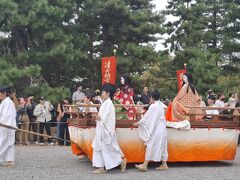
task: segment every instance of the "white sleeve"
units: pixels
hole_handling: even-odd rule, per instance
[[[12,126],[16,127],[16,111],[14,105],[8,102],[9,103],[6,103],[4,104],[1,112],[0,113],[0,123],[1,123]]]
[[[42,111],[41,113],[39,106],[37,105],[34,110],[33,113],[33,115],[37,117],[41,115]]]
[[[115,131],[115,125],[114,127],[115,123],[114,120],[115,120],[113,116],[114,116],[115,112],[113,114],[114,109],[113,109],[114,107],[109,103],[110,104],[106,104],[108,105],[103,108],[107,110],[103,113],[105,114],[101,114],[101,121],[100,121],[102,132],[102,136],[103,140],[106,144],[110,144],[112,141],[113,135]]]
[[[148,110],[144,115],[142,119],[138,122],[138,131],[140,139],[141,139],[146,142],[149,141],[150,137],[151,137],[153,121],[151,121],[154,117],[154,115],[155,107],[152,105],[151,104]]]
[[[110,115],[112,110],[111,106],[109,105],[111,104],[107,104],[107,106],[103,108],[107,109],[106,110],[103,115],[102,113],[101,115],[100,119],[101,117],[101,122],[105,122]]]
[[[151,119],[154,114],[154,109],[153,105],[150,105],[149,109],[147,111],[142,118],[138,123],[139,124],[147,124],[147,120],[148,122],[150,118]]]

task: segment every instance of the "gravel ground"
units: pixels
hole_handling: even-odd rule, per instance
[[[169,163],[170,170],[164,171],[156,171],[155,168],[160,164],[151,164],[147,173],[139,172],[135,169],[133,164],[128,165],[127,170],[124,174],[120,172],[119,168],[114,169],[105,174],[97,175],[92,174],[93,168],[90,161],[86,159],[81,161],[72,155],[70,147],[48,146],[16,146],[16,167],[9,168],[0,166],[0,179],[8,180],[9,179],[18,179],[22,180],[29,179],[53,180],[66,179],[70,180],[95,179],[106,180],[115,179],[113,180],[122,179],[136,180],[159,179],[172,179],[176,180],[183,179],[199,179],[203,180],[210,179],[214,179],[218,180],[223,179],[236,179],[240,178],[240,152],[236,155],[236,160],[232,162],[212,162],[190,163]]]

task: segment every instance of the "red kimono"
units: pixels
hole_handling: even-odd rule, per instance
[[[133,96],[134,98],[134,92],[133,88],[132,88],[128,86],[124,86],[119,93],[116,94],[115,99],[116,100],[121,104],[123,105],[134,105]],[[129,120],[135,120],[136,118],[136,111],[135,107],[126,107],[124,106],[124,107],[127,111],[128,112],[127,115]]]

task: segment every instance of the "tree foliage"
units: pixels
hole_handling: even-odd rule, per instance
[[[166,41],[166,45],[169,44],[172,52],[176,55],[173,63],[178,69],[186,62],[189,66],[189,70],[197,80],[197,85],[201,93],[205,93],[208,88],[213,88],[219,91],[227,88],[224,84],[217,85],[218,77],[224,75],[236,76],[239,77],[240,48],[239,29],[240,25],[239,16],[240,2],[235,0],[170,0],[166,11],[165,12],[166,15],[172,15],[178,18],[174,21],[165,23],[166,31],[170,36]],[[211,85],[209,81],[211,78]]]
[[[240,63],[240,52],[239,16],[240,4],[238,0],[168,0],[167,10],[163,12],[154,11],[152,0],[33,0],[0,0],[0,65],[1,69],[0,84],[8,84],[14,87],[19,95],[29,94],[33,92],[50,96],[51,92],[55,91],[59,93],[62,90],[67,95],[69,90],[61,89],[64,87],[70,88],[75,83],[73,79],[80,80],[85,87],[99,88],[101,84],[101,57],[113,55],[113,49],[117,50],[118,66],[118,75],[127,73],[132,75],[135,85],[140,90],[144,84],[153,88],[160,88],[163,95],[174,96],[177,90],[176,77],[176,69],[182,69],[184,63],[187,63],[188,71],[193,75],[200,93],[204,93],[209,87],[218,90],[226,89],[231,90],[239,87],[236,83],[239,77]],[[169,33],[169,37],[164,44],[170,46],[171,55],[165,52],[155,52],[154,46],[160,34]],[[177,20],[164,23],[167,15],[175,16]],[[42,90],[36,90],[36,84]],[[46,95],[43,90],[46,89]]]
[[[25,87],[30,86],[29,82],[24,81],[20,78],[26,78],[42,79],[51,87],[67,86],[68,87],[72,86],[74,78],[83,80],[84,85],[93,88],[100,85],[101,71],[100,65],[102,56],[106,56],[113,55],[113,50],[116,49],[118,57],[118,74],[134,72],[142,73],[148,66],[156,61],[157,54],[150,43],[156,42],[158,38],[154,35],[162,31],[161,25],[163,21],[163,17],[157,12],[152,11],[153,6],[149,0],[143,0],[139,1],[131,0],[100,0],[96,1],[90,0],[38,0],[34,1],[28,0],[15,0],[5,1],[1,1],[1,20],[2,24],[0,31],[9,34],[0,40],[1,50],[1,59],[9,62],[9,66],[17,67],[11,71],[17,71],[11,75],[18,74],[19,83],[14,80],[16,84],[22,86],[21,90]]]

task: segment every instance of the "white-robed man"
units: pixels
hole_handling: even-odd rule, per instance
[[[166,107],[160,100],[160,93],[156,90],[151,93],[151,99],[150,97],[151,104],[148,110],[144,115],[142,119],[138,122],[133,124],[134,126],[138,126],[139,134],[141,140],[143,140],[146,146],[146,151],[144,164],[136,165],[134,166],[141,171],[147,171],[147,168],[150,161],[159,162],[161,161],[162,163],[159,167],[155,168],[158,170],[165,169],[169,169],[166,162],[168,158],[167,145],[167,132],[166,127],[165,112],[164,108]]]
[[[15,165],[14,158],[14,152],[15,134],[15,130],[9,129],[2,127],[0,127],[0,162],[2,166],[13,166]],[[16,123],[16,112],[14,104],[10,98],[9,99],[10,92],[10,88],[5,86],[0,86],[0,98],[1,102],[0,107],[0,123],[17,128]]]
[[[103,86],[102,92],[102,96],[103,102],[96,117],[96,130],[94,139],[92,144],[93,152],[93,158],[92,160],[93,166],[99,168],[92,172],[96,174],[100,173],[104,173],[108,170],[116,167],[120,165],[121,165],[121,172],[125,172],[126,166],[127,161],[122,152],[117,141],[115,130],[116,119],[115,116],[115,108],[112,102],[111,97],[112,99],[115,91],[115,86],[109,83],[105,83]]]

